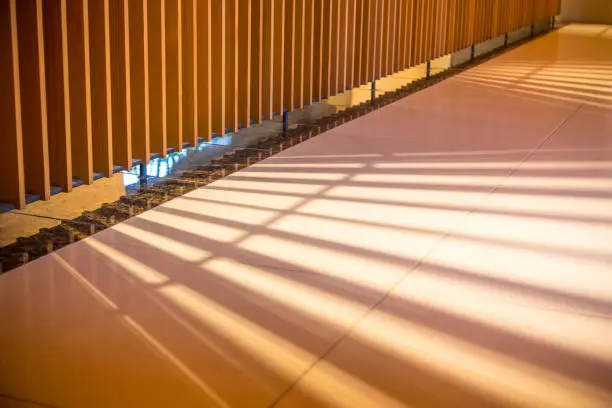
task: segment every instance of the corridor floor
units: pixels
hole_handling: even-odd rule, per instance
[[[279,407],[389,408],[398,407],[552,407],[583,408],[612,406],[612,27],[570,25],[439,84],[298,145],[273,157],[0,277],[0,407]]]

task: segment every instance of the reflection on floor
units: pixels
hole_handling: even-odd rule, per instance
[[[608,407],[612,405],[612,114],[612,46],[591,27],[569,26],[440,84],[310,140],[265,161],[0,277],[0,401],[7,406],[97,407],[569,407]]]

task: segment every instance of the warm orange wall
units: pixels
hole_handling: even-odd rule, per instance
[[[612,0],[562,0],[562,20],[566,22],[580,22],[591,23],[612,24]]]

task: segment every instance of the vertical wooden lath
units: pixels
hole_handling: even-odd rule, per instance
[[[23,163],[23,145],[21,123],[21,100],[17,29],[16,6],[16,0],[0,0],[0,74],[3,79],[0,83],[0,121],[3,125],[3,131],[5,136],[0,154],[0,202],[6,203],[21,209],[25,205],[24,168]]]

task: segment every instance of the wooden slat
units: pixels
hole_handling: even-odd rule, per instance
[[[425,29],[426,25],[426,0],[417,0],[417,9],[415,17],[418,28],[418,33],[416,38],[415,51],[415,59],[413,64],[416,65],[423,63],[425,54],[424,50],[426,33]]]
[[[411,55],[413,47],[414,35],[414,4],[415,0],[404,0],[406,4],[405,3],[404,18],[405,23],[404,26],[404,33],[403,35],[405,38],[403,46],[403,51],[404,55],[402,59],[403,68],[405,69],[412,65],[410,63],[411,59]]]
[[[109,3],[105,0],[92,0],[88,1],[89,23],[90,76],[91,80],[91,113],[92,135],[93,167],[95,171],[108,176],[113,174],[112,126],[111,95],[110,90],[111,86],[110,79],[110,46],[108,17],[109,19]]]
[[[324,32],[323,28],[324,24],[323,3],[324,0],[309,0],[313,2],[313,53],[313,70],[312,89],[313,101],[319,101],[322,99],[323,89],[323,50]]]
[[[212,35],[211,30],[212,25],[211,20],[211,0],[197,0],[196,14],[197,48],[197,56],[196,60],[197,70],[197,82],[196,86],[197,94],[197,128],[198,136],[209,141],[212,134],[212,91],[211,62],[212,58],[211,53],[211,39]]]
[[[212,98],[211,102],[212,128],[214,134],[221,135],[225,135],[226,105],[225,101],[226,61],[226,49],[225,45],[226,37],[226,0],[211,0],[211,82],[211,86]]]
[[[356,25],[356,9],[357,5],[355,0],[347,3],[346,18],[346,60],[345,79],[344,90],[352,89],[355,78],[355,39],[357,30]]]
[[[371,0],[358,0],[362,2],[361,8],[362,10],[362,14],[360,20],[361,30],[360,37],[361,35],[360,58],[360,65],[361,63],[359,80],[356,85],[369,83],[369,73],[371,45],[371,25],[369,24],[369,20],[371,4]]]
[[[296,65],[296,35],[295,31],[296,27],[296,4],[296,0],[285,0],[284,25],[284,63],[283,86],[283,110],[293,111],[294,101],[295,84],[297,75],[295,71]]]
[[[166,116],[165,93],[165,68],[164,59],[165,37],[164,30],[165,0],[147,0],[147,40],[148,84],[148,108],[149,116],[148,120],[150,143],[150,153],[165,156],[167,151],[166,128],[165,120]]]
[[[256,123],[260,123],[262,116],[262,103],[263,83],[262,79],[263,69],[263,45],[264,21],[263,17],[264,7],[264,0],[253,0],[251,3],[251,30],[250,63],[251,69],[249,75],[251,79],[250,110],[250,118]]]
[[[16,0],[0,0],[0,75],[3,79],[0,83],[0,121],[3,125],[3,143],[0,152],[0,203],[7,203],[22,209],[25,205],[25,197],[21,111],[18,45],[16,8]]]
[[[442,45],[445,32],[445,26],[446,22],[444,14],[445,10],[442,3],[442,0],[436,0],[435,26],[434,39],[434,44],[433,59],[440,57],[442,54]]]
[[[332,37],[333,15],[332,10],[333,0],[322,0],[322,21],[320,27],[322,33],[321,64],[321,90],[322,98],[324,99],[330,96],[331,89],[332,51]]]
[[[305,61],[305,57],[307,45],[307,41],[305,37],[306,11],[306,0],[295,0],[295,27],[294,31],[295,39],[294,65],[295,75],[295,83],[293,95],[293,103],[294,108],[300,109],[304,107]]]
[[[349,62],[350,66],[347,75],[347,89],[354,88],[355,84],[360,82],[359,78],[361,66],[361,55],[360,51],[361,47],[361,4],[362,4],[361,0],[356,0],[349,5],[349,15],[350,23],[352,26],[349,30],[348,48],[350,53]]]
[[[25,188],[27,193],[39,195],[43,199],[50,199],[49,151],[48,144],[46,91],[43,21],[43,5],[42,0],[18,0],[17,5],[17,21],[19,49],[20,84],[22,116],[22,131],[23,145],[28,147],[23,151],[24,157]]]
[[[71,130],[70,123],[69,74],[67,38],[67,17],[66,0],[46,0],[43,4],[43,18],[46,90],[47,115],[51,119],[47,121],[49,166],[50,182],[52,186],[60,187],[64,191],[69,193],[72,189]]]
[[[271,119],[273,114],[273,83],[275,64],[274,58],[275,56],[274,50],[275,40],[273,27],[275,15],[274,10],[275,0],[261,0],[263,3],[263,20],[262,66],[262,106],[261,111],[262,115],[262,119]]]
[[[272,106],[273,114],[280,115],[284,109],[284,82],[285,50],[285,37],[284,33],[285,29],[285,14],[286,0],[273,0],[274,4],[273,10],[274,16],[274,22],[272,26],[274,32],[272,53],[274,54],[273,83],[272,89],[273,93],[273,101]]]
[[[338,70],[336,88],[336,93],[343,93],[346,89],[347,63],[347,50],[348,20],[348,2],[340,0],[338,6],[338,51],[338,62],[337,67]]]
[[[433,26],[433,16],[434,8],[435,4],[431,0],[427,0],[425,3],[424,21],[423,32],[423,39],[421,59],[421,63],[423,63],[430,59],[432,55],[432,35],[434,27]]]
[[[130,92],[131,129],[132,141],[132,157],[145,163],[149,162],[151,150],[150,152],[149,116],[148,89],[149,91],[147,62],[148,46],[146,36],[146,31],[148,14],[147,12],[148,0],[131,0],[129,14],[129,40]]]
[[[448,30],[447,43],[445,49],[445,53],[450,53],[455,50],[456,32],[456,23],[455,25],[456,17],[456,8],[457,0],[449,0],[448,15]]]
[[[329,76],[329,87],[327,96],[332,96],[337,94],[338,86],[340,49],[339,48],[339,39],[340,27],[339,16],[340,0],[330,0],[330,14],[329,19],[330,31],[330,38],[329,36],[330,45],[328,57],[330,61]]]
[[[67,39],[69,71],[70,76],[69,85],[69,103],[71,138],[72,176],[89,184],[93,182],[93,163],[91,109],[91,91],[90,58],[88,0],[79,0],[67,2]]]
[[[314,87],[315,83],[314,79],[315,57],[315,40],[319,31],[315,26],[315,0],[302,0],[304,3],[304,13],[305,17],[304,22],[304,76],[304,93],[302,102],[306,105],[312,103],[314,96]]]
[[[111,90],[112,128],[113,152],[113,163],[127,169],[131,168],[132,159],[131,146],[131,112],[130,93],[129,38],[129,12],[127,3],[121,0],[109,0],[110,48]]]
[[[402,70],[404,66],[403,52],[405,44],[406,39],[405,34],[406,14],[405,10],[406,4],[406,0],[397,0],[397,33],[395,53],[395,64],[393,68],[395,73]]]
[[[387,76],[390,72],[390,51],[391,47],[392,25],[393,0],[383,0],[384,7],[382,27],[382,48],[381,61],[380,76]]]
[[[225,79],[226,91],[225,89],[226,119],[225,126],[227,131],[233,132],[238,130],[238,100],[239,102],[238,88],[238,0],[225,0],[226,4],[225,45],[226,49],[225,62],[226,72]]]
[[[385,19],[387,12],[387,0],[379,0],[379,4],[377,8],[377,14],[375,18],[377,23],[376,36],[376,51],[374,55],[375,61],[375,79],[380,79],[383,75],[384,53],[385,51],[383,42],[384,42],[386,28],[385,23]]]
[[[378,6],[378,0],[367,0],[369,6],[366,10],[368,15],[364,19],[364,25],[366,26],[368,33],[366,46],[367,48],[366,56],[367,60],[366,66],[367,72],[367,76],[365,82],[369,82],[375,79],[376,75],[376,60],[377,48]]]
[[[165,41],[165,45],[163,49],[163,62],[165,66],[165,127],[167,147],[177,150],[181,150],[183,141],[182,132],[182,100],[181,96],[182,82],[182,32],[181,28],[182,22],[182,4],[184,0],[165,0],[164,17],[163,21]]]
[[[181,59],[181,112],[182,142],[195,147],[198,143],[197,118],[196,112],[198,103],[196,90],[197,84],[196,45],[197,45],[195,28],[196,24],[196,0],[183,0],[181,11]]]
[[[16,173],[3,182],[0,199],[20,206],[34,198],[25,193],[49,199],[52,185],[71,191],[74,176],[91,184],[97,171],[111,176],[114,164],[129,168],[134,157],[147,164],[152,154],[166,155],[170,148],[181,150],[186,144],[195,145],[215,133],[221,135],[294,109],[472,45],[546,19],[559,12],[560,0],[141,0],[1,0],[4,42],[1,72],[5,78],[1,104],[8,142],[2,156],[5,173]]]
[[[390,73],[394,73],[398,71],[398,65],[397,61],[399,56],[399,41],[401,25],[401,19],[400,21],[401,13],[401,0],[394,0],[392,17],[393,23],[393,34],[391,40],[391,50],[390,48],[391,56]]]
[[[367,37],[367,31],[364,25],[365,6],[367,2],[366,0],[355,0],[355,49],[354,53],[355,53],[354,75],[352,85],[354,88],[366,82],[365,73],[366,66],[365,61],[366,43]]]
[[[238,81],[238,117],[238,121],[241,126],[246,128],[250,126],[251,116],[251,105],[252,101],[251,96],[253,75],[251,75],[253,71],[252,38],[252,26],[251,28],[253,2],[239,2],[238,17],[238,59],[237,63]],[[261,117],[259,114],[253,118]],[[257,75],[259,75],[259,67],[258,68]]]

